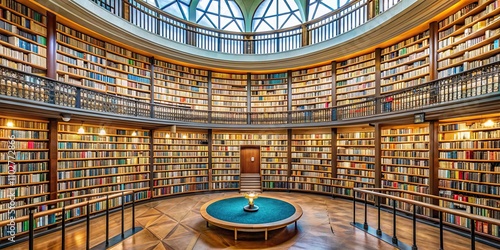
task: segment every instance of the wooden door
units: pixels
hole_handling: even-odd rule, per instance
[[[240,154],[241,173],[260,173],[260,147],[246,147],[242,146]]]

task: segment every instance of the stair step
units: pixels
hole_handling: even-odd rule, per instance
[[[240,179],[245,180],[256,180],[260,181],[261,178],[259,177],[240,177]]]
[[[261,190],[247,189],[240,189],[240,193],[252,192],[257,193],[262,193],[262,192]]]
[[[250,183],[240,182],[240,185],[243,186],[249,186],[256,187],[260,187],[260,183]]]

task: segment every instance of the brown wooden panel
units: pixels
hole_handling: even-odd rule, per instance
[[[242,147],[240,153],[241,174],[242,173],[259,173],[260,171],[260,148],[252,147]]]

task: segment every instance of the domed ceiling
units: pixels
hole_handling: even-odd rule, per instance
[[[312,20],[332,11],[347,3],[349,0],[245,0],[144,0],[148,3],[166,12],[186,20],[197,23],[201,25],[217,29],[240,32],[260,32],[281,29],[297,25],[305,21]]]

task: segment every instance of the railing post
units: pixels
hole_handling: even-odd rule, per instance
[[[441,211],[439,211],[439,222],[440,238],[440,250],[444,250],[444,242],[443,225],[443,212]]]
[[[378,227],[376,231],[376,234],[380,236],[382,234],[381,227],[381,209],[380,200],[380,196],[377,196],[377,203],[378,209],[377,207],[378,213]]]
[[[356,222],[356,198],[355,200],[356,191],[357,190],[353,189],[353,224],[357,223]]]
[[[307,27],[304,23],[302,26],[301,24],[302,34],[302,47],[304,47],[308,45],[309,45],[309,34],[307,28]]]
[[[109,244],[109,194],[107,194],[106,197],[106,246],[110,245]]]
[[[413,241],[412,250],[418,250],[417,244],[416,241],[416,236],[417,238],[416,231],[416,207],[417,209],[416,205],[413,205],[413,215],[412,219],[413,223]]]
[[[135,191],[132,191],[132,230],[135,230]]]
[[[475,229],[476,225],[475,224],[475,220],[473,219],[471,219],[470,228],[471,226],[471,248],[469,249],[474,250],[475,250]]]
[[[89,250],[90,248],[90,204],[87,200],[87,204],[86,209],[87,207],[86,216],[86,250]]]
[[[121,233],[123,239],[124,237],[124,226],[125,222],[124,217],[124,210],[125,198],[124,193],[122,190],[121,204],[122,202],[121,207],[121,222],[122,220],[121,227]]]
[[[30,208],[29,215],[29,220],[28,224],[29,228],[29,250],[33,250],[34,248],[34,219],[33,208]]]
[[[363,228],[366,230],[368,229],[367,218],[367,193],[364,193],[364,210],[365,208],[364,215],[364,224]]]
[[[61,242],[62,248],[60,249],[64,250],[65,248],[65,235],[66,225],[65,220],[66,218],[65,214],[66,210],[65,209],[65,205],[63,205],[62,209],[62,213],[61,230]]]
[[[81,108],[81,88],[77,87],[76,89],[75,104],[75,108]]]
[[[397,245],[398,243],[398,241],[396,233],[396,200],[393,200],[393,232],[392,243]]]

